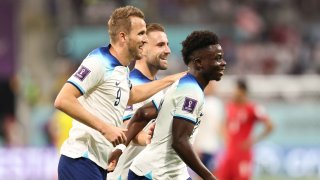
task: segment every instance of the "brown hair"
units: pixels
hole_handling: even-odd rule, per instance
[[[128,33],[131,31],[131,21],[129,17],[138,17],[144,19],[144,13],[139,9],[135,7],[131,6],[124,6],[126,7],[122,7],[115,9],[113,13],[112,13],[108,22],[108,27],[110,39],[112,42],[116,42],[116,35],[121,31]]]
[[[165,32],[165,28],[160,24],[156,23],[150,23],[149,25],[148,23],[146,27],[147,31],[146,30],[147,34],[154,31],[158,31]]]

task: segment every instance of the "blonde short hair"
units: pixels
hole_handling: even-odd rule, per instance
[[[124,6],[126,7],[122,7],[115,9],[113,13],[112,13],[108,22],[108,29],[110,38],[112,42],[116,42],[116,35],[121,31],[128,33],[131,31],[131,22],[130,17],[138,17],[144,19],[144,13],[139,9],[135,7],[131,6]]]
[[[147,24],[146,26],[147,32],[146,30],[147,35],[148,33],[156,31],[165,32],[165,28],[160,24],[156,23],[149,23],[151,24]]]

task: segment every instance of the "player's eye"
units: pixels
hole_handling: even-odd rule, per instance
[[[139,35],[144,35],[145,33],[145,31],[142,31],[137,34]]]
[[[217,55],[215,58],[216,61],[220,61],[223,60],[223,56],[221,55]]]

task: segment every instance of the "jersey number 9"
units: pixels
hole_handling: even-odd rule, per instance
[[[114,106],[118,106],[120,102],[121,94],[121,89],[119,88],[117,92],[116,101],[115,99]]]

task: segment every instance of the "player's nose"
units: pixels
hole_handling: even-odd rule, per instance
[[[146,34],[144,34],[142,38],[142,43],[144,44],[148,42],[148,38]]]
[[[165,53],[167,54],[171,54],[171,50],[169,46],[167,44],[165,48]]]

